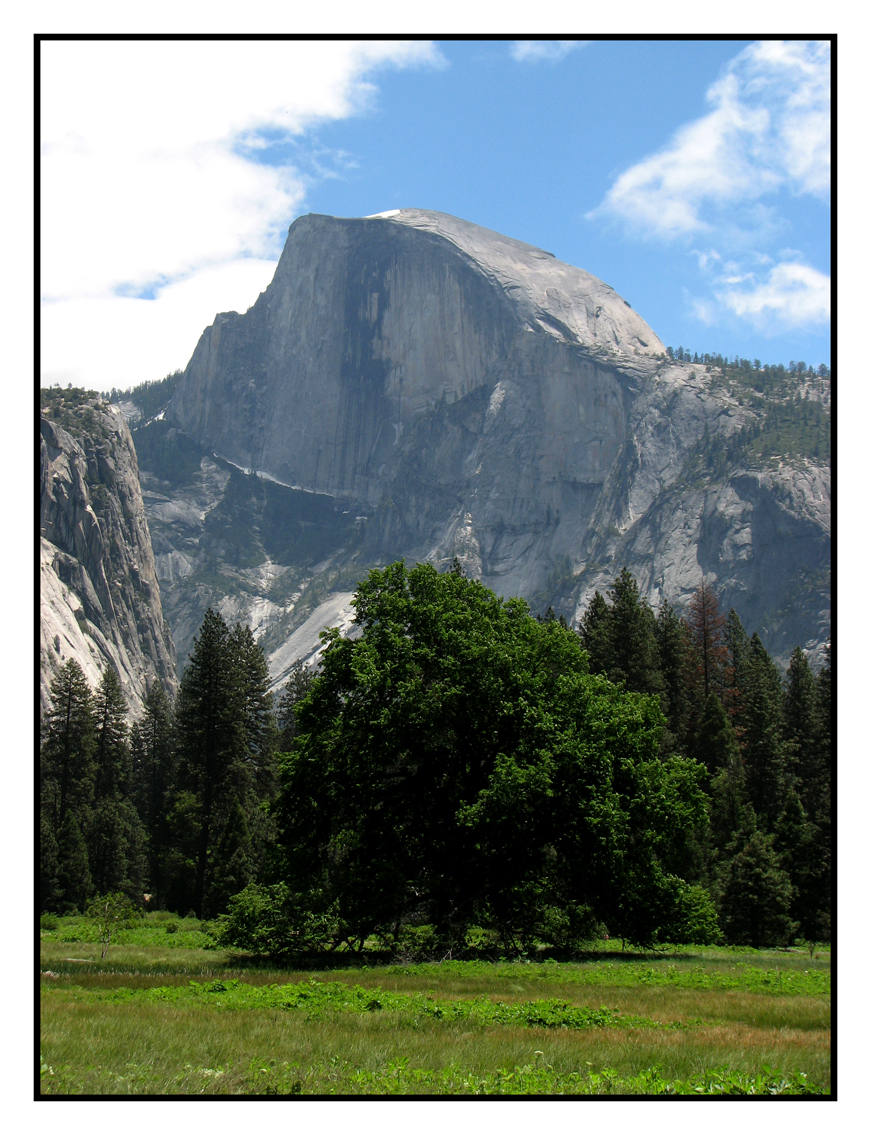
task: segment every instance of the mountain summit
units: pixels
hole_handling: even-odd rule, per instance
[[[785,657],[796,643],[816,651],[828,635],[829,475],[826,455],[805,451],[782,424],[828,401],[828,382],[760,372],[736,378],[717,366],[674,361],[645,321],[607,284],[540,249],[437,211],[403,209],[358,219],[309,215],[294,221],[272,282],[246,314],[223,313],[205,330],[161,420],[135,432],[164,602],[181,658],[208,603],[260,630],[277,679],[324,623],[342,621],[353,585],[368,568],[398,558],[448,564],[456,557],[490,588],[577,619],[595,588],[603,591],[626,564],[655,608],[665,598],[680,608],[704,576],[750,628],[760,630],[773,654]],[[166,446],[183,444],[201,455],[186,481],[166,475]],[[775,455],[757,441],[776,418],[784,443]]]

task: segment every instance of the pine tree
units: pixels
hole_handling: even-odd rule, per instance
[[[63,895],[58,881],[59,860],[57,840],[47,817],[43,811],[40,821],[40,911],[56,913],[60,911],[63,900]]]
[[[84,831],[88,847],[89,864],[93,886],[99,895],[124,891],[130,897],[141,893],[145,883],[144,832],[136,810],[129,798],[131,787],[131,762],[126,718],[127,708],[120,682],[111,665],[104,672],[94,699],[95,734],[95,790],[93,807]]]
[[[218,913],[211,905],[213,876],[219,864],[224,831],[237,803],[248,818],[274,790],[274,727],[265,661],[248,628],[238,628],[231,634],[220,615],[208,609],[181,682],[177,707],[178,767],[172,812],[177,870],[184,870],[185,862],[193,866],[192,902],[199,918]],[[176,875],[176,893],[185,888]]]
[[[278,752],[290,752],[297,734],[296,707],[307,695],[315,678],[315,673],[298,660],[292,667],[279,699],[277,714],[277,724],[279,732],[277,747]]]
[[[807,796],[807,789],[812,791],[813,771],[813,751],[817,743],[819,731],[816,709],[816,684],[806,654],[797,646],[790,659],[784,694],[784,743],[788,769],[792,776],[797,779],[802,797]],[[810,782],[805,788],[805,778]]]
[[[729,863],[719,910],[719,922],[729,944],[748,945],[757,949],[767,946],[787,945],[794,936],[797,924],[789,915],[794,892],[788,874],[782,868],[773,846],[773,837],[756,830]]]
[[[596,592],[581,622],[579,633],[589,656],[591,672],[603,672],[614,684],[623,685],[631,692],[647,693],[660,696],[661,704],[667,701],[664,682],[660,670],[655,618],[647,601],[641,598],[636,581],[625,566],[608,591],[610,605]]]
[[[660,670],[655,617],[646,600],[641,598],[636,580],[625,566],[609,590],[611,601],[611,622],[612,662],[609,677],[615,684],[624,683],[629,692],[646,693],[660,696],[661,703],[665,701],[665,687]]]
[[[66,913],[75,910],[82,912],[93,890],[89,866],[87,845],[73,810],[69,809],[66,814],[57,837],[57,875],[58,891],[62,897],[58,913]]]
[[[656,632],[661,672],[667,703],[668,728],[673,740],[673,747],[685,754],[687,745],[690,709],[690,697],[687,676],[693,669],[693,650],[687,626],[667,601],[662,602],[656,620]]]
[[[148,867],[148,888],[154,895],[155,908],[161,908],[165,897],[165,861],[170,841],[168,817],[171,791],[175,776],[175,753],[172,706],[161,684],[156,680],[151,685],[146,696],[143,717],[131,729],[132,779],[132,798],[146,832]]]
[[[768,832],[782,811],[790,784],[783,741],[783,698],[781,681],[775,665],[755,632],[751,639],[749,654],[742,677],[740,722],[743,730],[743,753],[746,771],[748,798]]]
[[[732,766],[738,751],[737,740],[721,701],[716,693],[712,692],[708,696],[703,714],[698,725],[689,755],[707,768],[709,777],[713,778],[722,770]]]
[[[831,885],[829,861],[819,848],[819,830],[808,819],[797,792],[793,789],[788,794],[784,809],[775,826],[775,845],[783,867],[789,875],[794,891],[790,912],[791,916],[798,924],[798,933],[805,939],[813,943],[828,939],[830,934]]]
[[[734,726],[740,713],[740,690],[742,679],[750,653],[750,640],[735,609],[730,607],[724,630],[724,639],[728,654],[728,663],[732,686],[726,690],[723,701]]]
[[[612,665],[612,654],[610,608],[602,595],[596,591],[580,621],[578,632],[585,650],[588,656],[590,673],[608,675]]]
[[[120,682],[115,671],[111,666],[107,665],[93,700],[96,768],[95,800],[111,799],[129,790],[129,767],[130,757],[128,744],[127,707]]]
[[[90,688],[80,667],[74,660],[69,660],[58,673],[52,683],[50,704],[42,726],[41,751],[41,792],[44,810],[56,837],[70,812],[83,813],[92,805],[95,779],[93,706]]]

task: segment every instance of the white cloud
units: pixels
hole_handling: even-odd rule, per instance
[[[761,330],[773,333],[826,322],[830,317],[830,277],[807,265],[789,261],[775,265],[763,282],[757,282],[754,276],[743,276],[737,279],[727,278],[722,281],[727,287],[714,292],[718,302],[737,316],[748,319]],[[739,287],[749,279],[752,285],[748,288]]]
[[[680,128],[666,148],[643,159],[619,176],[600,205],[587,217],[605,216],[623,222],[630,231],[666,239],[709,232],[725,221],[734,224],[735,205],[753,205],[759,198],[785,187],[794,193],[826,197],[830,179],[830,45],[825,42],[764,42],[751,44],[734,59],[707,92],[711,113]]]
[[[298,164],[268,165],[256,159],[269,142],[295,140],[317,124],[365,112],[373,106],[378,90],[372,79],[380,68],[447,65],[438,48],[427,42],[311,41],[43,41],[41,44],[41,278],[43,295],[53,301],[43,311],[42,354],[47,367],[82,373],[82,383],[91,386],[113,366],[104,346],[115,335],[99,322],[107,315],[128,327],[149,357],[167,359],[146,376],[156,378],[186,362],[193,344],[183,349],[173,321],[189,308],[181,297],[198,291],[191,278],[206,272],[200,291],[205,295],[221,279],[232,285],[234,299],[218,299],[208,318],[242,300],[263,272],[255,262],[276,261],[288,226],[301,209],[310,177],[334,176],[321,151],[313,153],[308,174]],[[80,337],[91,343],[87,358],[73,355]],[[159,300],[120,298],[146,295],[158,288]],[[65,343],[52,338],[63,327],[68,332]],[[328,155],[335,164],[347,163],[347,155]],[[82,321],[82,335],[72,332],[77,320]]]
[[[217,312],[246,311],[271,281],[276,266],[273,260],[247,258],[202,268],[186,279],[158,289],[154,299],[110,295],[94,296],[84,295],[59,301],[44,301],[42,307],[42,384],[71,384],[105,391],[114,386],[123,389],[144,381],[157,379],[186,365],[203,329],[212,323]]]
[[[511,57],[517,62],[536,62],[545,61],[556,62],[560,61],[573,51],[583,46],[586,41],[580,40],[525,40],[513,42],[510,51]]]

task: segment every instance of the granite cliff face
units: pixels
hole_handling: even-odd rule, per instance
[[[40,426],[41,676],[41,706],[46,708],[53,673],[71,657],[78,662],[94,690],[107,664],[116,668],[130,711],[139,716],[149,681],[159,679],[170,693],[177,687],[174,649],[170,632],[163,618],[160,592],[140,487],[137,459],[130,432],[121,412],[79,391],[43,391],[44,405]]]
[[[828,635],[829,475],[826,461],[791,452],[761,460],[748,441],[767,425],[765,399],[729,382],[719,369],[671,361],[658,337],[612,288],[551,254],[443,214],[409,208],[359,220],[312,216],[295,221],[272,283],[246,314],[222,314],[205,330],[162,420],[137,429],[145,495],[166,607],[182,657],[209,602],[260,633],[277,681],[297,656],[315,648],[317,627],[344,620],[355,582],[370,567],[399,557],[445,564],[455,556],[490,588],[578,618],[594,589],[605,590],[625,563],[655,607],[664,598],[681,608],[704,575],[781,660],[798,644],[817,653]],[[190,459],[183,472],[166,473],[182,446]],[[829,398],[824,386],[802,391],[819,402]]]

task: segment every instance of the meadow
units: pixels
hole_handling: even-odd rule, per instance
[[[40,933],[40,1092],[44,1095],[341,1095],[749,1095],[830,1095],[830,952],[685,946],[657,954],[623,950],[620,941],[601,941],[571,962],[542,956],[396,964],[374,953],[321,956],[295,968],[282,968],[216,948],[207,925],[155,911],[113,944],[104,960],[93,928],[77,917],[45,920]]]

